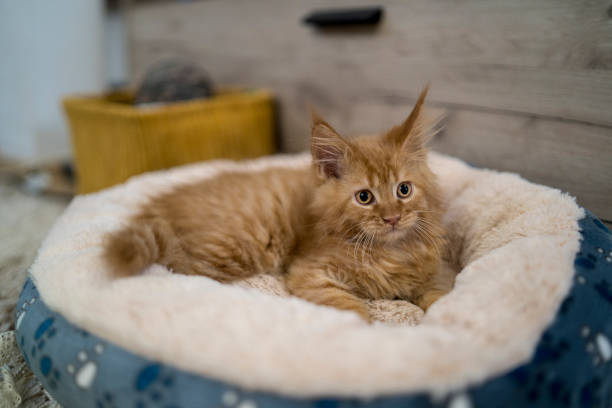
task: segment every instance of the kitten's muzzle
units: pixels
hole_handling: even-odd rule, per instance
[[[401,217],[400,215],[396,215],[394,216],[386,217],[382,217],[383,221],[387,224],[390,224],[394,229],[397,225]]]

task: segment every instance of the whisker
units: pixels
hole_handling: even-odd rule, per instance
[[[440,245],[427,228],[423,225],[418,222],[414,225],[416,230],[414,230],[421,239],[432,247],[438,255],[441,255],[442,253]]]

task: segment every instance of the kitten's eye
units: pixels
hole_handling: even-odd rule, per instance
[[[411,195],[413,190],[412,185],[412,183],[408,182],[403,182],[398,185],[397,192],[397,196],[400,198],[407,198]]]
[[[362,191],[358,191],[355,195],[355,197],[358,203],[363,205],[367,205],[372,203],[374,198],[373,194],[368,190],[360,190]]]

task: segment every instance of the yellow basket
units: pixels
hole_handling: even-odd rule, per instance
[[[126,91],[93,97],[75,96],[65,98],[63,104],[71,127],[79,193],[93,192],[121,182],[136,174],[202,160],[217,158],[244,159],[270,154],[275,151],[275,114],[273,99],[270,93],[261,90],[249,91],[224,91],[209,99],[182,102],[146,107],[131,106],[132,95]]]

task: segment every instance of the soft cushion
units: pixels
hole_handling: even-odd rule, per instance
[[[143,275],[115,280],[101,259],[101,242],[105,234],[121,227],[145,199],[178,184],[213,176],[223,170],[240,168],[254,171],[269,166],[307,166],[308,156],[279,156],[239,164],[225,161],[206,163],[140,176],[107,191],[76,198],[49,234],[30,273],[45,305],[78,327],[135,354],[192,373],[227,382],[239,387],[301,397],[326,395],[367,397],[422,391],[439,395],[479,383],[529,362],[545,329],[551,324],[573,283],[575,258],[580,246],[579,221],[585,213],[569,196],[553,189],[529,183],[515,175],[471,168],[456,159],[434,154],[429,156],[433,171],[438,174],[448,208],[444,220],[461,267],[454,290],[434,304],[416,327],[411,319],[391,319],[370,326],[353,314],[237,285],[223,285],[204,277],[175,275],[155,264]],[[408,310],[411,306],[399,303],[396,310]],[[17,317],[17,326],[24,320],[24,312]]]

